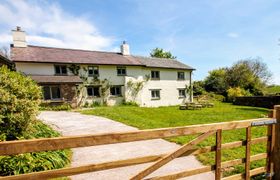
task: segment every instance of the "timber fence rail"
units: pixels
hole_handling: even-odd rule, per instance
[[[279,125],[280,119],[280,107],[278,104],[267,118],[263,118],[247,120],[195,125],[179,127],[144,130],[116,133],[63,137],[38,139],[0,142],[0,155],[13,155],[31,152],[35,152],[73,148],[128,142],[162,138],[199,134],[195,139],[168,154],[155,155],[108,162],[96,164],[92,164],[75,167],[70,167],[11,176],[0,177],[0,179],[14,180],[29,179],[45,179],[62,177],[116,168],[146,163],[153,162],[150,166],[129,179],[135,180],[142,179],[176,179],[212,171],[215,171],[215,179],[218,180],[222,179],[227,180],[244,179],[248,180],[251,177],[259,174],[266,173],[268,179],[280,179],[280,129]],[[215,152],[215,164],[194,169],[189,169],[184,171],[157,177],[145,178],[159,168],[176,158],[191,155],[196,155],[211,152]],[[233,142],[222,144],[222,131],[227,130],[242,129],[240,128],[246,128],[246,140]],[[245,158],[237,159],[221,162],[221,151],[225,149],[235,148],[245,146],[246,148]],[[229,177],[222,177],[222,172],[233,166],[242,164],[245,164],[245,172],[241,174],[237,174]],[[268,126],[268,132],[267,136],[256,138],[251,137],[251,126]],[[251,155],[251,145],[267,142],[267,152],[254,155]],[[200,148],[195,146],[213,134],[216,136],[216,145]],[[250,163],[262,159],[266,159],[266,166],[254,169],[250,169]]]

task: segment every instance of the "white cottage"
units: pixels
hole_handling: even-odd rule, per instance
[[[191,91],[186,91],[186,87],[190,87],[192,79],[192,74],[193,68],[176,60],[136,56],[130,54],[129,45],[124,42],[121,46],[119,53],[58,48],[27,45],[25,32],[18,27],[13,33],[13,43],[11,46],[11,59],[15,64],[17,70],[26,74],[36,81],[43,89],[44,100],[54,103],[62,103],[67,102],[75,106],[85,103],[95,103],[104,102],[109,105],[113,105],[125,102],[135,102],[141,106],[152,107],[175,105],[188,101],[192,101],[192,96]]]

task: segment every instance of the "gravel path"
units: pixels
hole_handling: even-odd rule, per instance
[[[153,140],[149,140],[133,142],[115,144],[94,146],[90,147],[76,148],[73,149],[72,166],[77,166],[95,163],[100,163],[110,161],[153,155],[168,153],[173,151],[180,146],[174,143],[171,143],[162,139],[157,139]],[[136,128],[105,118],[96,116],[84,115],[74,112],[67,112],[61,111],[57,112],[51,111],[40,112],[39,119],[50,125],[55,129],[62,133],[63,136],[81,135],[103,133],[122,132],[134,130],[138,130]],[[88,173],[72,176],[72,179],[77,180],[95,179],[96,180],[124,180],[128,179],[153,163],[145,163],[147,164],[136,165],[132,166],[101,171],[90,173]],[[202,166],[198,160],[193,156],[189,156],[187,157],[177,158],[156,171],[147,177],[150,177],[183,171],[183,170],[196,168]],[[214,179],[214,174],[211,172],[185,178],[183,179],[201,180],[199,179],[210,180]]]

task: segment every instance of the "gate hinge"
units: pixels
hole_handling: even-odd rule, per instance
[[[269,119],[271,120],[257,121],[253,122],[252,121],[251,126],[261,126],[268,125],[277,124],[277,120],[275,119]]]
[[[265,175],[263,176],[268,177],[273,177],[274,175],[274,173],[272,172],[270,173],[265,173]]]

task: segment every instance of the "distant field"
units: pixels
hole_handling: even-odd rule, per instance
[[[267,87],[265,91],[266,91],[266,94],[273,94],[280,93],[280,85],[273,85],[275,86],[271,86]]]

